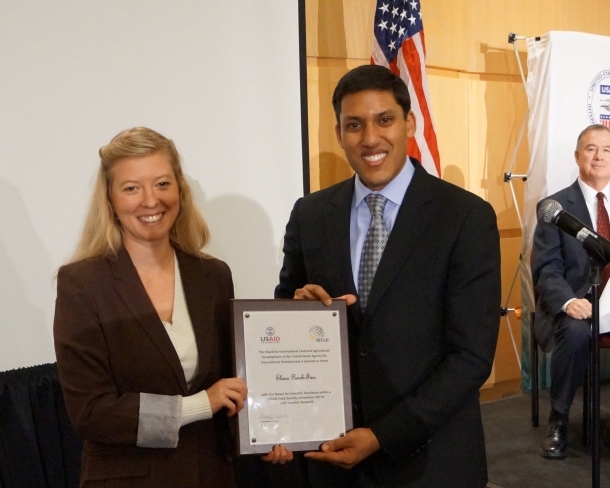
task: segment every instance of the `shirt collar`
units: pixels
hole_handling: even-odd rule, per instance
[[[579,177],[578,179],[578,183],[581,190],[586,203],[591,205],[596,203],[598,191],[593,188],[586,183]],[[605,195],[605,200],[609,200],[610,190],[610,182],[600,191]]]
[[[401,170],[384,188],[377,192],[373,192],[380,194],[398,206],[400,206],[415,171],[415,167],[409,158],[407,157],[406,161]],[[355,180],[354,199],[353,197],[352,208],[356,208],[368,194],[370,194],[372,191],[363,184],[358,175],[356,175]]]

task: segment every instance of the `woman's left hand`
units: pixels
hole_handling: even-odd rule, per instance
[[[206,390],[213,414],[224,407],[228,410],[227,415],[230,417],[236,414],[243,408],[247,395],[247,388],[244,381],[240,378],[223,378],[215,383]]]

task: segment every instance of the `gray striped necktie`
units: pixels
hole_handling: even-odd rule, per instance
[[[365,309],[374,277],[388,238],[388,233],[383,214],[387,199],[383,195],[371,193],[365,199],[371,213],[371,222],[365,240],[362,251],[358,279],[358,290],[361,309]]]

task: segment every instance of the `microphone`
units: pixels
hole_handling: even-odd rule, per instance
[[[537,212],[538,220],[556,225],[557,227],[580,241],[591,259],[595,260],[600,265],[604,265],[610,263],[610,241],[605,238],[584,224],[574,216],[563,209],[561,205],[555,200],[550,199],[542,202]]]

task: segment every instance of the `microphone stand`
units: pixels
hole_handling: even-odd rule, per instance
[[[601,271],[606,263],[601,262],[590,254],[591,269],[590,272],[592,304],[592,317],[591,321],[592,327],[591,345],[589,393],[590,397],[589,411],[591,422],[592,474],[592,488],[600,488],[600,435],[599,431],[600,417],[600,362],[599,339],[599,303],[600,293]]]

